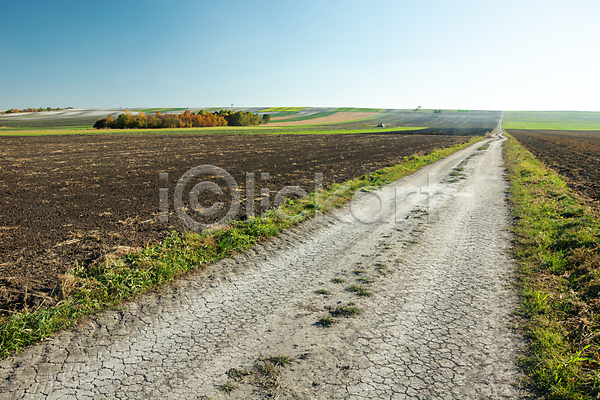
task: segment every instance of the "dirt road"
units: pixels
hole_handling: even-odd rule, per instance
[[[265,396],[257,382],[243,377],[235,381],[236,371],[250,370],[261,357],[284,355],[294,358],[292,364],[281,368],[281,375],[270,390],[280,398],[425,399],[518,398],[516,360],[523,342],[509,327],[516,297],[513,285],[513,267],[507,253],[510,242],[509,219],[501,157],[501,138],[497,133],[491,138],[465,149],[375,193],[367,194],[336,214],[314,219],[243,255],[216,265],[205,274],[189,278],[164,294],[150,296],[86,325],[83,330],[64,333],[55,339],[0,364],[0,398],[146,398],[150,399],[261,398]],[[335,315],[337,322],[328,327],[318,324],[319,319],[338,307],[349,303],[363,312],[352,318]],[[364,287],[372,296],[362,296],[347,290],[353,283]],[[226,382],[232,390],[228,395],[218,389]],[[331,294],[316,294],[322,288]]]

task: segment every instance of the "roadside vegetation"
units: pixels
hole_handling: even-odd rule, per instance
[[[146,116],[143,111],[134,116],[130,110],[126,110],[124,113],[120,114],[116,120],[111,116],[98,120],[93,127],[97,129],[149,129],[172,128],[210,127],[225,126],[252,126],[267,122],[271,119],[267,113],[262,118],[257,114],[241,111],[236,112],[229,110],[222,110],[215,112],[208,112],[203,110],[193,113],[188,110],[181,114],[163,114],[158,110],[155,115]]]
[[[507,164],[512,206],[516,220],[514,228],[515,238],[514,253],[518,261],[522,302],[520,312],[524,317],[524,327],[529,340],[529,352],[522,362],[532,386],[545,396],[552,399],[596,399],[600,397],[600,303],[599,299],[600,281],[600,224],[598,210],[589,207],[586,202],[568,187],[563,179],[548,169],[513,138],[509,136],[504,155]]]
[[[370,173],[344,183],[331,185],[325,192],[311,193],[308,197],[293,201],[288,199],[281,208],[269,211],[260,217],[244,221],[234,221],[226,229],[205,231],[201,233],[172,234],[168,239],[157,245],[146,248],[140,252],[127,255],[107,264],[93,266],[88,269],[78,266],[66,274],[61,284],[61,297],[54,307],[40,307],[33,311],[21,311],[0,318],[0,358],[20,351],[27,346],[49,338],[56,332],[75,325],[84,318],[131,300],[141,294],[157,288],[179,277],[204,268],[208,265],[247,249],[287,228],[315,215],[347,203],[356,191],[368,186],[377,188],[415,172],[421,168],[479,141],[483,137],[477,137],[463,144],[443,149],[436,149],[424,156],[415,155],[405,158],[400,164]],[[354,284],[358,295],[368,296],[371,292]]]

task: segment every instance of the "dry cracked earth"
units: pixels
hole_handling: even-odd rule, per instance
[[[117,311],[111,311],[81,328],[64,333],[0,364],[0,398],[21,399],[258,399],[272,397],[296,399],[509,399],[523,397],[517,360],[525,341],[512,328],[512,313],[517,301],[512,263],[508,255],[510,218],[501,158],[502,134],[498,132],[488,139],[425,168],[419,172],[373,193],[360,192],[347,208],[314,219],[232,259],[220,262],[201,274],[188,277],[160,293],[145,297]],[[341,309],[361,312],[353,316],[345,316]]]

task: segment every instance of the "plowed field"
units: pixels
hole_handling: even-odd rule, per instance
[[[571,186],[596,202],[600,202],[600,131],[576,131],[510,130],[511,134],[539,159],[562,175],[568,178]]]

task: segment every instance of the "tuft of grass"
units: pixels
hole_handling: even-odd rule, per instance
[[[345,283],[346,281],[345,279],[341,278],[333,278],[332,277],[331,282],[336,283]]]
[[[326,289],[321,288],[314,291],[317,294],[325,295],[329,295],[333,293],[332,292]]]
[[[260,361],[267,361],[271,363],[275,366],[280,367],[278,366],[284,367],[292,363],[295,360],[291,357],[283,355],[278,355],[280,356],[272,356],[265,358],[261,358]]]
[[[147,248],[138,253],[127,255],[115,261],[87,269],[77,267],[67,273],[62,285],[62,295],[56,305],[31,312],[26,311],[0,317],[0,359],[19,352],[26,347],[47,339],[57,332],[75,325],[85,318],[133,299],[137,296],[241,251],[245,251],[257,243],[275,235],[287,228],[325,211],[339,207],[348,202],[356,191],[368,186],[380,187],[387,183],[400,179],[442,158],[482,140],[480,136],[463,144],[443,149],[435,149],[430,154],[407,157],[396,166],[384,168],[342,184],[334,184],[325,191],[313,192],[308,197],[291,202],[278,209],[267,212],[264,217],[241,221],[232,221],[227,228],[181,235],[174,233],[162,243]],[[260,133],[260,129],[251,132]]]
[[[515,234],[514,255],[518,262],[521,303],[519,311],[524,317],[523,325],[529,340],[529,353],[522,361],[531,385],[545,397],[553,399],[595,399],[600,397],[600,318],[600,225],[598,211],[587,207],[585,201],[568,188],[564,180],[548,169],[510,136],[504,147],[504,158],[507,165],[512,207],[516,220],[513,230]]]
[[[369,278],[365,277],[359,277],[361,278],[357,278],[356,280],[363,283],[368,284],[375,282],[374,279]]]
[[[352,271],[354,275],[360,275],[366,273],[366,271],[361,269],[357,269]]]
[[[281,377],[282,369],[292,363],[294,358],[284,355],[261,357],[251,369],[238,369],[232,368],[227,373],[230,379],[239,383],[245,383],[253,385],[271,397],[276,397],[278,391],[281,387]],[[224,392],[229,393],[239,386],[231,381],[220,387],[220,390]],[[221,389],[225,387],[226,390]]]
[[[219,390],[224,393],[230,394],[233,390],[237,389],[239,386],[235,384],[230,382],[226,382],[226,383],[219,386]]]
[[[363,311],[352,303],[349,304],[344,306],[340,306],[336,308],[337,309],[332,312],[332,314],[336,316],[351,317],[361,314]]]
[[[352,285],[347,288],[347,290],[356,294],[360,296],[368,297],[372,296],[372,292],[371,292],[367,289],[361,286],[357,285]]]
[[[245,369],[241,369],[231,368],[227,373],[228,377],[235,380],[240,379],[251,374],[251,371],[249,371]]]
[[[333,317],[329,315],[325,315],[320,318],[318,322],[321,326],[325,327],[329,327],[337,322]]]

